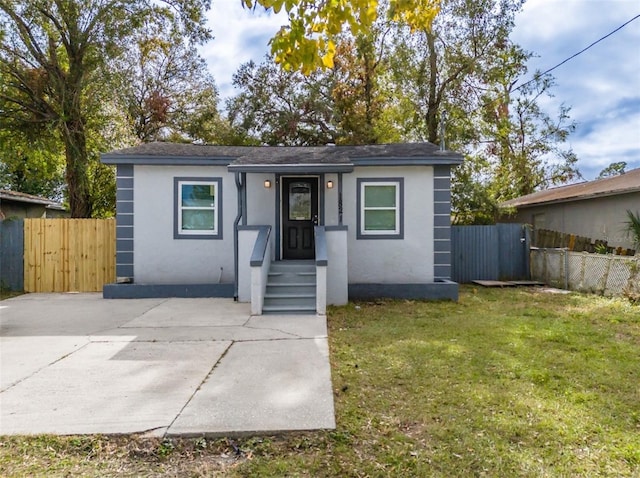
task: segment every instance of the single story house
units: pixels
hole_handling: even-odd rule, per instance
[[[0,190],[0,220],[11,218],[50,218],[69,217],[70,213],[65,208],[62,204],[56,202],[43,197],[10,190]]]
[[[297,312],[324,313],[327,304],[345,304],[349,298],[383,297],[457,299],[457,284],[451,282],[450,219],[450,168],[462,161],[462,155],[425,143],[354,146],[286,147],[247,147],[162,143],[152,143],[102,154],[102,162],[117,166],[117,283],[104,286],[104,298],[171,296],[231,296],[242,302],[251,302],[252,313],[275,312]]]
[[[508,217],[509,221],[527,223],[538,229],[547,229],[591,238],[593,240],[606,240],[611,247],[633,248],[632,242],[626,232],[627,210],[640,213],[640,167],[620,175],[548,189],[504,202],[501,206],[516,209],[515,214]]]

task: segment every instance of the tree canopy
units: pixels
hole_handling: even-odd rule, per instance
[[[102,113],[103,104],[98,100],[104,97],[102,76],[107,70],[106,66],[110,61],[123,55],[132,36],[144,26],[170,19],[184,38],[194,42],[201,42],[210,38],[210,33],[204,26],[204,11],[209,5],[208,0],[181,0],[164,3],[150,0],[114,0],[107,2],[99,0],[0,0],[0,74],[4,81],[0,87],[0,128],[7,130],[23,130],[37,133],[53,128],[63,146],[68,198],[72,217],[88,217],[92,214],[91,193],[91,168],[92,155],[88,148],[90,138],[89,123]]]
[[[309,26],[327,4],[291,2],[257,2],[262,6],[293,11],[290,24],[271,41],[275,60],[284,66],[284,72],[269,64],[260,65],[260,76],[247,75],[246,66],[239,73],[243,80],[235,84],[242,92],[231,101],[232,122],[241,118],[242,129],[267,144],[308,144],[310,139],[304,119],[320,112],[321,135],[311,137],[311,142],[364,143],[399,141],[420,141],[441,142],[465,155],[465,163],[454,170],[452,206],[456,223],[485,223],[497,220],[500,202],[578,177],[577,156],[564,144],[575,127],[564,105],[552,116],[541,108],[541,100],[552,93],[553,77],[536,72],[528,79],[527,61],[533,56],[510,40],[514,19],[525,1],[476,0],[442,0],[438,2],[380,2],[366,22],[352,27],[348,20],[343,24],[329,18],[318,31],[296,29],[295,20]],[[331,39],[331,62],[320,54]],[[309,51],[296,47],[297,37],[309,42]],[[326,103],[318,104],[318,91]],[[357,15],[358,10],[351,10],[344,15]],[[309,75],[306,79],[297,70]],[[330,23],[335,29],[326,30]]]
[[[380,2],[376,0],[336,0],[328,1],[306,0],[241,0],[249,9],[258,6],[278,12],[283,9],[288,13],[289,24],[281,28],[271,41],[271,50],[276,62],[280,64],[287,70],[299,70],[307,75],[317,68],[333,68],[336,51],[336,40],[339,35],[346,32],[356,37],[369,32],[372,25],[381,17],[408,25],[413,30],[428,30],[439,10],[439,0],[391,0]]]

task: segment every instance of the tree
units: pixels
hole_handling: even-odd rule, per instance
[[[442,0],[440,13],[429,30],[412,32],[410,28],[400,26],[394,37],[394,50],[390,59],[397,100],[406,122],[404,129],[409,139],[427,140],[434,143],[443,142],[449,148],[465,153],[465,164],[454,169],[452,202],[456,221],[463,223],[493,223],[499,214],[499,202],[572,179],[578,174],[575,166],[577,159],[573,152],[561,146],[575,127],[568,117],[569,109],[563,106],[554,120],[540,109],[540,99],[550,93],[554,78],[537,74],[531,82],[518,87],[527,72],[526,63],[531,56],[509,40],[516,15],[524,1],[506,2],[494,0]],[[441,137],[441,123],[445,123],[446,116],[445,138]]]
[[[624,174],[627,166],[627,162],[621,161],[623,162],[614,162],[610,164],[599,173],[597,179],[601,179],[605,178],[619,175]]]
[[[332,94],[337,123],[340,135],[338,142],[346,144],[371,144],[401,140],[401,133],[393,120],[394,106],[390,100],[391,96],[386,79],[388,68],[388,58],[386,54],[386,37],[390,28],[387,23],[377,22],[368,33],[362,33],[353,39],[345,35],[340,38],[334,59],[334,83]]]
[[[229,100],[227,106],[229,120],[232,126],[243,132],[259,144],[307,146],[335,143],[338,137],[333,111],[331,94],[334,76],[329,72],[315,71],[306,76],[296,71],[285,71],[267,58],[262,64],[258,65],[251,61],[241,66],[233,77],[233,85],[241,91],[237,96]]]
[[[570,148],[565,150],[562,146],[576,125],[569,120],[569,108],[562,106],[554,120],[541,110],[538,100],[545,95],[549,95],[554,79],[549,75],[541,75],[536,72],[533,79],[516,87],[519,80],[527,72],[526,61],[531,56],[515,45],[507,44],[499,57],[503,60],[496,65],[495,70],[487,72],[493,86],[480,98],[483,104],[480,143],[484,145],[483,153],[494,167],[494,195],[499,202],[532,193],[537,190],[569,181],[578,175],[575,165],[578,159]]]
[[[216,142],[216,134],[223,122],[218,111],[218,91],[213,78],[208,71],[205,62],[199,55],[194,45],[184,41],[179,27],[171,18],[162,18],[154,23],[145,23],[134,35],[126,52],[112,63],[115,73],[111,75],[119,100],[127,114],[131,129],[138,140],[144,142],[169,140],[178,142],[193,141]]]
[[[515,45],[507,44],[501,55],[502,63],[487,71],[486,92],[480,96],[480,108],[473,117],[473,123],[477,129],[476,139],[461,149],[466,152],[466,167],[454,171],[454,183],[461,183],[453,190],[452,203],[457,223],[488,223],[497,219],[501,202],[569,181],[580,175],[576,167],[577,158],[571,149],[562,147],[568,136],[575,128],[568,115],[569,109],[562,106],[554,119],[541,110],[539,103],[541,96],[550,95],[550,89],[553,85],[552,77],[535,73],[534,79],[518,87],[514,86],[527,71],[525,65],[529,55]],[[468,180],[484,191],[479,195],[480,201],[469,202],[464,195],[458,195],[456,191],[469,189]],[[473,175],[469,175],[467,170],[473,170]]]
[[[108,60],[119,56],[127,47],[128,38],[145,22],[155,22],[163,18],[175,18],[186,36],[196,42],[210,38],[209,32],[205,29],[203,12],[208,6],[207,0],[182,0],[163,5],[149,0],[114,0],[107,2],[96,0],[24,0],[20,2],[0,0],[0,74],[6,80],[0,87],[0,127],[30,129],[55,127],[64,146],[66,183],[72,217],[88,217],[92,211],[89,174],[90,156],[87,147],[87,123],[90,116],[99,106],[95,101],[94,89],[101,84],[100,77]]]
[[[525,1],[499,2],[492,0],[480,0],[472,2],[465,0],[441,0],[440,10],[431,27],[416,30],[399,23],[393,35],[393,52],[390,56],[390,63],[397,94],[406,112],[407,121],[405,128],[412,138],[438,143],[439,139],[439,125],[442,111],[448,111],[449,121],[456,124],[456,134],[464,134],[463,143],[470,133],[461,126],[474,130],[467,118],[469,113],[478,108],[478,98],[486,86],[486,77],[482,78],[482,72],[493,67],[497,51],[504,46],[513,27],[515,15]]]
[[[55,137],[27,138],[19,132],[5,132],[0,132],[0,188],[7,189],[44,197],[57,201],[63,201],[64,179],[64,157],[57,152],[58,148]]]
[[[338,0],[330,1],[304,0],[251,0],[242,0],[243,4],[249,8],[253,8],[258,5],[279,12],[283,7],[288,14],[289,24],[281,28],[271,41],[271,50],[277,63],[281,64],[286,70],[300,70],[306,75],[318,68],[332,68],[336,49],[336,39],[341,32],[347,32],[355,36],[368,33],[381,14],[391,20],[406,24],[413,30],[428,30],[438,12],[439,0],[390,0],[386,3],[375,0]]]

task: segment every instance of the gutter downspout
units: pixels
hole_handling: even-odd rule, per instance
[[[338,175],[338,223],[341,227],[343,224],[343,173],[339,172]]]
[[[238,226],[241,220],[244,216],[243,196],[244,184],[240,179],[240,172],[235,172],[235,182],[237,190],[237,215],[234,221],[234,301],[238,301],[239,287],[238,281],[239,267],[239,261],[238,254],[239,256],[238,235]]]

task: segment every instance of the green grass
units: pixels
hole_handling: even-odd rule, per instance
[[[398,301],[353,304],[329,310],[331,360],[337,420],[337,430],[234,440],[162,440],[137,437],[0,437],[0,476],[217,476],[334,476],[338,477],[435,476],[512,476],[527,477],[640,476],[640,308],[624,300],[577,294],[548,294],[536,289],[478,289],[463,286],[459,303]]]

